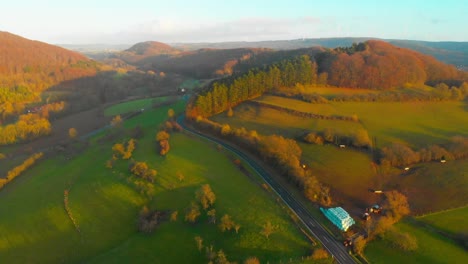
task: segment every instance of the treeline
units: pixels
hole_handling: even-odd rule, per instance
[[[15,167],[9,171],[8,170],[7,174],[5,178],[0,178],[0,189],[17,177],[27,169],[33,165],[35,164],[35,162],[43,156],[43,152],[39,152],[34,154],[27,159],[20,165]]]
[[[34,139],[41,136],[50,134],[51,130],[51,125],[47,118],[45,118],[37,114],[27,114],[19,116],[19,120],[15,123],[4,126],[0,126],[0,145],[4,145],[16,143],[21,141],[30,140]]]
[[[297,83],[306,84],[314,84],[317,80],[317,65],[306,55],[289,60],[285,60],[277,64],[271,65],[262,70],[252,70],[245,74],[240,76],[226,78],[220,81],[212,82],[207,88],[194,98],[187,108],[187,117],[194,118],[198,116],[206,117],[226,110],[244,101],[261,95],[267,91],[284,86],[288,87],[293,86]]]
[[[441,145],[433,145],[427,148],[423,148],[418,151],[416,151],[405,145],[395,143],[382,149],[380,161],[382,165],[401,166],[405,166],[421,162],[461,159],[468,158],[468,137],[456,136],[451,138],[447,144]]]
[[[321,145],[325,143],[329,143],[337,145],[352,146],[359,148],[368,148],[372,147],[372,142],[369,136],[367,131],[363,129],[359,129],[351,133],[347,134],[341,133],[331,128],[328,128],[319,132],[310,132],[306,134],[303,138],[305,142],[313,144]]]
[[[312,201],[315,201],[325,205],[331,204],[331,198],[328,187],[320,183],[317,179],[310,171],[305,169],[301,161],[302,150],[295,140],[282,137],[277,135],[265,136],[259,134],[253,130],[249,131],[244,128],[235,129],[231,129],[229,125],[222,125],[212,121],[198,117],[196,124],[199,128],[224,137],[230,141],[245,148],[264,159],[270,165],[278,170],[280,174],[286,177],[303,191],[305,196]]]
[[[356,115],[352,116],[329,115],[325,115],[317,114],[309,112],[304,112],[276,105],[274,105],[258,101],[249,101],[248,103],[250,104],[272,109],[276,110],[292,115],[306,118],[310,118],[328,120],[336,120],[347,121],[358,122],[359,120],[357,116]]]

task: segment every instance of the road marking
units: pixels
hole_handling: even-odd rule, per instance
[[[310,224],[315,227],[314,223],[311,221],[309,221]]]

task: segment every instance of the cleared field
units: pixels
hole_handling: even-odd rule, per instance
[[[442,231],[453,235],[462,234],[468,234],[468,224],[466,220],[468,217],[468,206],[465,207],[437,213],[430,214],[422,217],[418,217],[417,220],[429,224],[434,227]]]
[[[432,144],[444,143],[451,137],[457,135],[468,136],[468,115],[466,111],[466,103],[462,102],[332,102],[328,104],[312,104],[292,99],[284,98],[276,96],[263,96],[256,100],[263,102],[305,112],[309,112],[324,115],[337,115],[348,116],[357,115],[361,123],[363,128],[368,130],[370,136],[377,138],[378,147],[390,144],[393,142],[407,142],[410,146],[419,148]],[[245,121],[249,121],[249,116],[242,114],[233,118],[248,119]],[[336,129],[343,129],[342,121],[336,121]],[[258,108],[251,111],[262,112],[262,107]],[[283,125],[276,120],[276,124]],[[316,129],[320,127],[313,127],[310,129]],[[236,114],[238,107],[234,109]]]
[[[155,98],[148,98],[137,100],[121,103],[111,106],[104,110],[104,114],[107,116],[113,116],[143,109],[145,109],[150,108],[153,104],[160,103],[165,101],[169,98],[167,97],[159,97]]]
[[[450,240],[440,235],[433,233],[409,223],[405,222],[395,225],[400,231],[409,233],[417,238],[418,248],[415,252],[404,252],[391,246],[386,242],[381,240],[377,240],[370,243],[365,250],[365,254],[368,260],[372,263],[466,263],[468,260],[468,256],[465,250],[455,244]]]
[[[154,137],[158,125],[166,118],[169,107],[149,110],[125,123],[127,129],[139,124],[144,130],[145,136],[139,141],[133,156],[137,161],[145,161],[158,171],[154,196],[151,201],[137,192],[127,181],[127,163],[123,161],[112,170],[105,168],[105,161],[111,157],[111,143],[92,144],[84,153],[70,160],[62,156],[43,161],[11,183],[0,192],[0,259],[6,263],[80,263],[84,262],[99,263],[139,263],[143,262],[166,263],[206,263],[205,253],[197,251],[194,236],[202,236],[204,245],[213,245],[215,250],[222,249],[230,260],[241,262],[249,256],[257,256],[262,262],[297,259],[310,254],[311,245],[289,218],[284,209],[271,199],[271,195],[242,174],[225,155],[221,155],[215,147],[181,134],[173,134],[170,139],[171,149],[167,157],[161,157],[157,154]],[[195,191],[203,183],[209,183],[217,197],[215,205],[218,218],[227,213],[241,226],[238,235],[234,231],[222,233],[217,226],[208,223],[204,215],[197,224],[189,224],[183,221],[185,209],[195,197]],[[141,206],[148,203],[152,209],[165,210],[179,210],[178,221],[162,223],[153,234],[145,235],[136,232],[136,219]],[[76,230],[64,209],[64,189],[70,189],[69,205],[80,231]],[[277,228],[268,241],[260,232],[266,221],[271,221]],[[180,112],[184,106],[182,102],[171,106]],[[176,177],[181,172],[185,177],[182,182]]]
[[[421,164],[413,168],[411,173],[401,175],[389,180],[388,187],[402,190],[407,196],[411,206],[412,211],[418,214],[434,212],[451,208],[454,208],[466,205],[468,200],[468,168],[468,160],[456,160],[443,164],[435,162]]]
[[[369,156],[362,152],[354,150],[343,150],[331,145],[326,145],[322,146],[300,143],[303,153],[303,160],[309,165],[312,172],[322,182],[333,187],[332,196],[337,203],[345,205],[348,209],[353,208],[361,208],[361,210],[354,211],[355,215],[359,217],[362,213],[363,209],[377,202],[380,202],[380,196],[373,193],[369,192],[369,188],[382,188],[381,183],[376,170]]]

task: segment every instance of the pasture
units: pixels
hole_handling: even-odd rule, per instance
[[[158,97],[154,98],[147,98],[136,100],[120,103],[109,107],[104,110],[104,115],[107,116],[112,116],[119,115],[135,111],[142,109],[147,109],[151,107],[155,104],[160,103],[167,101],[169,97]]]
[[[418,249],[413,252],[405,252],[393,247],[387,242],[383,240],[376,240],[369,243],[365,251],[366,258],[372,263],[466,263],[468,259],[466,251],[449,239],[430,231],[407,222],[401,222],[394,227],[403,232],[409,233],[417,239]]]
[[[432,144],[438,144],[446,142],[450,137],[458,135],[468,136],[468,116],[466,110],[466,103],[457,101],[431,102],[331,102],[327,104],[313,104],[297,100],[275,96],[266,95],[255,100],[265,103],[301,111],[330,116],[334,115],[347,116],[357,115],[360,121],[360,127],[367,130],[370,136],[377,138],[378,148],[396,142],[405,143],[414,148],[420,148]],[[336,120],[334,126],[338,131],[343,130],[344,133],[357,128],[355,123]],[[250,121],[249,117],[253,115],[262,113],[264,107],[255,109],[252,105],[252,115],[243,114],[233,117]],[[321,129],[327,125],[314,125],[304,120],[302,124],[309,124],[311,130]],[[285,119],[284,115],[278,115],[278,119]],[[234,108],[234,113],[241,106]],[[246,111],[241,107],[241,113]],[[274,117],[271,123],[275,123]],[[266,116],[271,118],[270,114]]]
[[[468,225],[466,221],[468,218],[468,206],[465,207],[444,211],[426,215],[417,218],[417,220],[425,223],[442,231],[452,235],[467,234],[468,232]]]
[[[173,263],[207,263],[204,251],[198,252],[194,237],[201,236],[205,246],[213,245],[216,251],[222,249],[230,260],[241,262],[251,256],[257,256],[262,262],[297,259],[310,255],[312,246],[291,220],[286,210],[272,199],[271,194],[264,190],[241,172],[225,154],[214,146],[181,133],[173,133],[170,138],[171,150],[165,158],[158,155],[154,139],[158,126],[167,116],[170,106],[178,112],[183,111],[184,103],[177,103],[173,105],[149,110],[123,124],[126,129],[140,125],[144,131],[144,137],[139,140],[132,157],[138,161],[145,161],[158,172],[155,184],[155,194],[150,199],[136,191],[128,181],[127,161],[120,160],[113,170],[106,168],[105,163],[112,155],[111,147],[114,142],[98,142],[94,137],[89,148],[79,155],[70,159],[67,155],[59,155],[42,161],[0,191],[0,259],[6,263],[119,263],[140,262]],[[185,209],[195,198],[195,191],[204,183],[210,184],[216,196],[215,208],[218,219],[225,214],[231,215],[233,220],[241,226],[239,232],[229,231],[224,233],[215,225],[209,224],[204,212],[197,223],[189,224],[183,220]],[[177,221],[165,221],[151,234],[137,233],[136,222],[138,213],[145,203],[150,209],[178,211]],[[79,228],[75,229],[64,208],[64,189],[69,189],[69,206]],[[268,240],[260,233],[267,220],[277,227]],[[177,176],[181,174],[185,176],[182,182]],[[101,136],[106,132],[101,132],[96,136]]]

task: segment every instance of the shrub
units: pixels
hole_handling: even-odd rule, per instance
[[[311,256],[313,260],[325,259],[329,257],[329,256],[328,252],[324,249],[323,248],[319,248],[314,250],[312,256]]]

